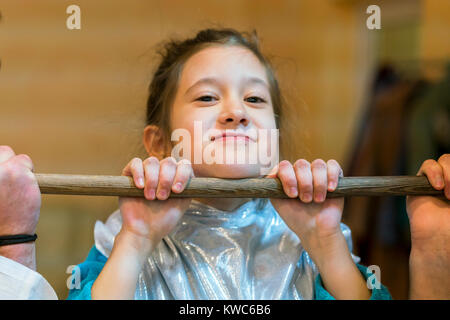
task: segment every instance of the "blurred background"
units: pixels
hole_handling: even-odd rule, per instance
[[[145,157],[142,141],[148,85],[156,62],[155,46],[165,39],[192,36],[201,28],[222,26],[244,31],[257,30],[264,52],[272,58],[289,108],[290,118],[295,119],[295,135],[287,159],[335,159],[343,166],[345,176],[384,175],[415,175],[423,161],[450,151],[450,0],[367,1],[361,0],[284,0],[277,1],[207,0],[176,1],[50,0],[0,0],[0,144],[11,146],[16,152],[30,155],[38,173],[96,174],[119,175],[126,163],[134,156]],[[37,269],[54,287],[60,299],[67,298],[67,267],[82,262],[93,244],[93,228],[96,220],[104,220],[118,207],[117,198],[104,197],[44,195],[38,228]],[[396,299],[407,299],[408,285],[409,228],[404,197],[369,198],[346,198],[343,221],[352,228],[355,254],[361,256],[364,266],[375,264],[381,267],[381,280]],[[368,30],[366,8],[375,2],[381,9],[381,30]],[[74,3],[81,8],[81,30],[68,30],[66,8]]]

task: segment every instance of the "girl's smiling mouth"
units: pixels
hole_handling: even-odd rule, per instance
[[[219,140],[226,141],[245,140],[246,142],[251,141],[256,142],[255,138],[243,133],[227,130],[227,131],[211,136],[211,141],[215,141]]]

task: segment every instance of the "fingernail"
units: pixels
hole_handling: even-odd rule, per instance
[[[303,195],[303,200],[306,202],[310,202],[312,199],[312,197],[310,193],[307,193]]]
[[[166,191],[164,190],[160,190],[158,193],[158,198],[162,198],[164,199],[167,195]]]
[[[293,187],[292,187],[288,190],[290,191],[290,195],[293,197],[296,197],[297,195],[297,188]]]
[[[144,182],[143,178],[139,178],[138,181],[138,185],[142,187],[144,186]]]
[[[444,182],[440,176],[439,178],[437,178],[436,186],[439,188],[443,187],[444,186]]]
[[[154,189],[150,189],[148,192],[148,197],[152,200],[156,199],[155,198],[155,191]]]
[[[324,200],[324,196],[321,194],[315,196],[315,201],[318,202],[322,202]]]
[[[174,187],[176,191],[181,191],[182,189],[182,185],[179,181],[178,183],[176,183]]]

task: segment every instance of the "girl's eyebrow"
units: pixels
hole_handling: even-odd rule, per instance
[[[197,81],[191,86],[186,90],[185,95],[189,94],[190,91],[195,87],[202,84],[209,84],[218,85],[219,83],[219,82],[216,78],[208,77],[204,77],[206,78],[202,78]]]
[[[206,78],[202,78],[197,81],[191,86],[186,90],[185,95],[188,95],[191,90],[195,87],[202,84],[206,84],[219,85],[220,81],[216,78],[210,77],[204,77]],[[266,81],[260,78],[256,77],[247,77],[245,78],[244,79],[244,83],[252,83],[261,84],[267,88],[268,89],[269,87]]]
[[[261,84],[267,88],[268,90],[269,86],[266,81],[258,77],[248,77],[244,79],[245,84],[246,83],[252,83]]]

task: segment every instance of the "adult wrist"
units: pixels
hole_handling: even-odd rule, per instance
[[[449,263],[448,254],[442,254],[438,252],[418,250],[417,248],[412,248],[411,251],[409,261],[410,295],[409,299],[450,299],[450,295],[449,291],[450,285],[450,272],[448,267]]]
[[[26,243],[13,244],[5,246],[0,246],[0,255],[7,258],[15,261],[33,270],[36,270],[35,253],[35,242],[28,242]]]

